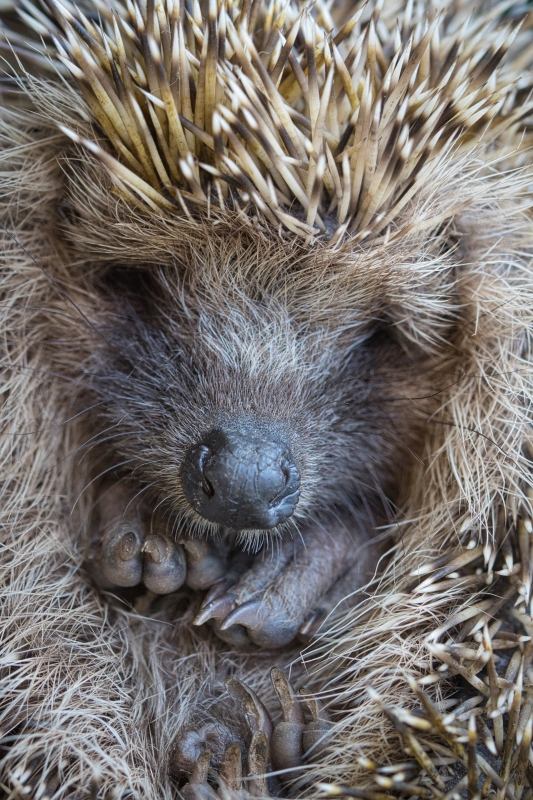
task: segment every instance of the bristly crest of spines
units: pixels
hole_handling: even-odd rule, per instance
[[[107,167],[117,191],[133,203],[184,216],[226,208],[254,225],[260,218],[311,241],[319,235],[338,242],[348,233],[354,242],[401,235],[398,217],[453,147],[459,149],[488,128],[503,130],[521,114],[513,105],[515,76],[497,69],[515,34],[509,25],[498,29],[492,13],[456,26],[426,5],[419,11],[409,2],[399,21],[386,25],[378,5],[363,4],[349,19],[334,25],[331,3],[318,0],[301,4],[284,0],[209,0],[205,10],[194,0],[93,0],[88,16],[69,0],[46,0],[47,5],[21,0],[21,14],[40,36],[52,34],[58,58],[74,77],[94,118],[114,149],[114,154],[66,129]]]

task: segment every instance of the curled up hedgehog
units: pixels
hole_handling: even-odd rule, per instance
[[[107,798],[150,800],[345,795],[371,800],[406,798],[533,799],[533,686],[531,422],[533,305],[532,9],[513,2],[329,2],[318,0],[20,0],[3,3],[1,139],[2,333],[2,514],[0,560],[0,794],[9,800]]]

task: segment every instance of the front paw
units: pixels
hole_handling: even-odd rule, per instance
[[[175,591],[183,585],[186,577],[186,562],[183,548],[161,534],[152,532],[148,533],[141,519],[134,513],[110,521],[107,530],[103,530],[98,538],[92,541],[87,560],[87,565],[96,583],[103,588],[134,587],[142,583],[148,590],[158,594],[167,594]]]
[[[244,800],[250,796],[268,797],[269,792],[277,793],[279,779],[268,775],[274,770],[284,781],[298,777],[299,770],[308,756],[314,757],[327,745],[331,728],[329,717],[318,700],[303,689],[297,696],[283,673],[275,667],[271,672],[271,679],[282,711],[282,720],[275,725],[262,702],[248,686],[234,678],[230,678],[226,685],[232,701],[232,711],[237,714],[233,725],[227,721],[227,713],[221,712],[217,720],[212,713],[211,721],[191,726],[181,734],[171,757],[171,770],[176,774],[190,773],[189,782],[181,792],[189,800],[203,800],[214,795],[208,783],[210,764],[219,772],[217,776],[211,775],[218,784],[218,797],[225,798],[236,794]]]
[[[91,520],[86,549],[86,564],[96,583],[106,589],[134,587],[143,584],[149,591],[160,595],[175,592],[186,582],[192,588],[206,588],[226,573],[226,557],[225,548],[204,540],[189,540],[183,545],[170,538],[161,519],[119,483],[103,486]]]
[[[201,625],[209,620],[219,636],[238,646],[246,640],[264,648],[282,647],[294,639],[307,621],[328,605],[330,595],[335,595],[335,586],[342,576],[346,594],[352,593],[369,578],[361,568],[363,560],[356,535],[340,525],[332,532],[321,527],[307,532],[302,540],[283,539],[278,550],[269,558],[268,550],[258,556],[251,568],[247,570],[237,582],[217,594],[215,590],[208,593],[194,624]]]

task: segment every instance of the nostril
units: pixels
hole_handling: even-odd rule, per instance
[[[287,487],[291,478],[291,471],[289,465],[285,460],[280,465],[280,469],[283,476],[283,485],[279,491],[273,496],[269,502],[269,507],[272,508],[276,506],[284,497],[286,492]]]
[[[211,483],[207,477],[202,472],[202,489],[205,495],[209,498],[214,497],[215,492],[213,487]]]
[[[202,449],[199,460],[199,465],[201,476],[201,486],[205,495],[210,499],[215,495],[214,487],[208,478],[205,473],[205,468],[212,454],[211,449],[206,447]]]

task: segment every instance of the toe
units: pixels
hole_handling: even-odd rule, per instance
[[[282,647],[289,643],[295,638],[301,623],[301,619],[289,620],[281,597],[273,595],[268,601],[252,600],[240,605],[226,617],[220,626],[223,631],[228,630],[233,626],[240,625],[247,629],[248,635],[252,642],[264,648],[277,648]]]
[[[142,547],[143,561],[143,581],[148,590],[158,594],[166,594],[176,591],[185,582],[186,574],[186,563],[183,548],[162,536],[158,534],[150,534],[146,539]]]
[[[248,792],[255,797],[265,797],[269,796],[267,784],[267,779],[269,748],[268,740],[264,731],[257,731],[253,734],[248,753]]]
[[[225,787],[232,792],[240,791],[242,787],[242,772],[241,749],[237,743],[230,743],[227,747],[224,754],[220,771],[220,778]]]
[[[194,766],[188,782],[181,790],[181,794],[184,800],[213,800],[214,794],[207,783],[208,773],[211,757],[211,752],[206,749],[199,756]]]
[[[303,758],[303,735],[305,724],[300,698],[296,696],[292,687],[283,673],[275,667],[271,672],[272,682],[281,706],[283,718],[276,726],[273,732],[271,747],[272,761],[276,770],[291,770],[301,766]],[[292,777],[291,772],[285,777]]]
[[[332,727],[332,723],[328,713],[323,704],[306,689],[300,689],[300,697],[302,702],[308,711],[312,720],[305,725],[302,736],[302,741],[304,754],[304,758],[309,757],[314,758],[324,750],[329,743]]]
[[[273,729],[273,724],[269,714],[265,706],[252,689],[242,682],[232,676],[226,682],[226,689],[239,708],[252,734],[260,731],[264,732],[269,742]]]
[[[227,547],[221,542],[215,542],[205,539],[189,539],[182,542],[185,549],[187,565],[187,585],[194,590],[202,590],[208,588],[224,577],[227,569]]]
[[[142,534],[136,525],[121,525],[104,538],[101,549],[100,565],[101,575],[95,570],[95,576],[98,582],[108,586],[133,587],[140,583],[142,576],[141,550],[142,544]]]
[[[228,745],[223,760],[220,773],[219,786],[217,794],[220,800],[249,800],[256,797],[266,798],[270,796],[267,781],[269,747],[265,733],[257,730],[252,737],[248,751],[246,775],[243,780],[242,771],[242,759],[240,746],[235,743]]]

